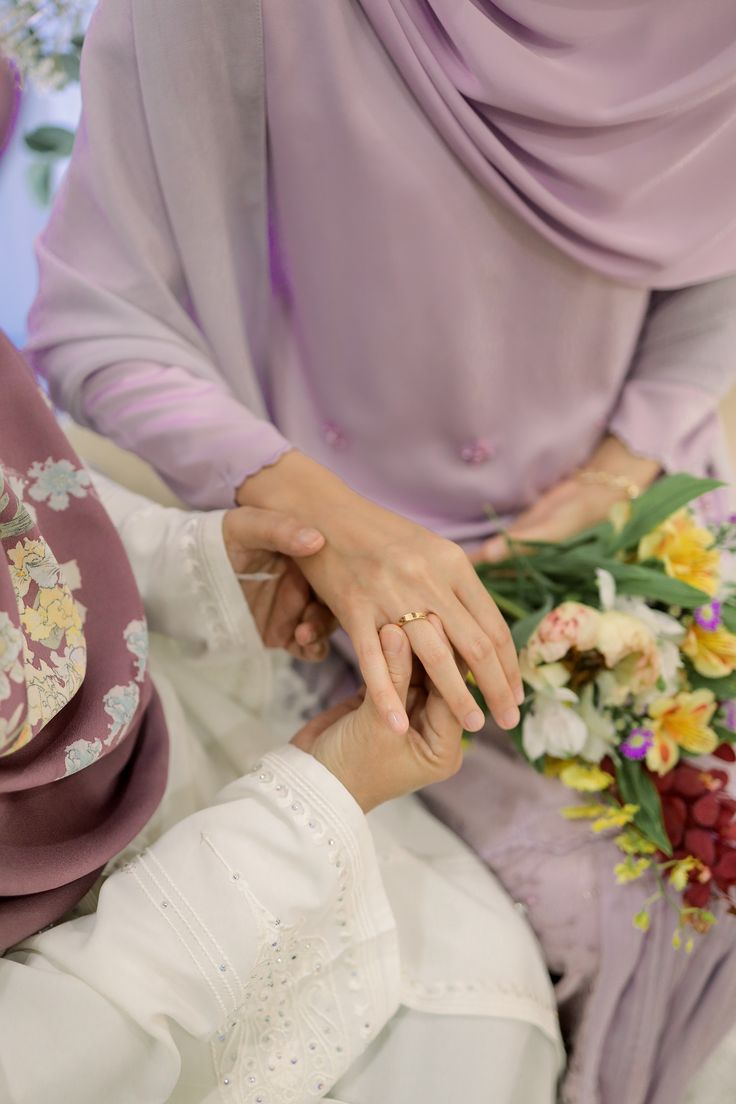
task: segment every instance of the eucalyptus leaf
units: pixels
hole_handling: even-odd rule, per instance
[[[43,206],[48,206],[51,201],[53,186],[53,168],[50,162],[44,160],[31,163],[27,169],[27,179],[29,187],[35,199]]]
[[[80,57],[78,51],[56,55],[55,60],[58,69],[63,72],[66,83],[78,83],[80,79]]]
[[[625,803],[638,805],[639,809],[634,818],[634,822],[641,832],[667,856],[672,856],[672,846],[665,829],[660,798],[652,780],[641,763],[622,758],[616,767],[617,786]]]
[[[707,493],[723,485],[722,481],[694,477],[685,473],[678,473],[666,476],[656,482],[633,502],[630,519],[614,540],[611,551],[621,551],[636,547],[640,540],[679,509]]]
[[[66,127],[47,125],[36,128],[24,136],[25,146],[34,152],[43,154],[50,158],[59,159],[70,157],[74,141],[74,132]]]

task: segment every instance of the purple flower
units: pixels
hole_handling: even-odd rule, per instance
[[[654,733],[649,729],[640,727],[632,729],[627,737],[619,746],[620,752],[627,758],[631,760],[641,760],[645,758],[647,752],[654,742]]]
[[[694,616],[695,620],[700,627],[707,631],[715,631],[722,625],[721,608],[721,602],[716,600],[694,610]]]
[[[723,703],[722,706],[726,725],[731,732],[736,732],[736,702],[730,700]]]

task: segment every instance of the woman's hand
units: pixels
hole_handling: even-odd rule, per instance
[[[383,720],[394,732],[405,733],[410,721],[392,681],[379,639],[379,629],[409,612],[436,613],[451,644],[446,644],[426,620],[405,626],[411,646],[458,722],[471,731],[478,731],[485,721],[468,689],[453,657],[453,647],[474,675],[499,726],[508,729],[517,725],[523,692],[516,654],[507,626],[460,547],[354,493],[326,469],[296,452],[290,452],[269,468],[248,479],[239,491],[239,500],[259,505],[274,504],[308,524],[316,526],[327,538],[323,549],[298,564],[315,592],[327,604],[351,638],[370,697]]]
[[[409,715],[411,725],[403,736],[397,737],[369,697],[345,703],[311,721],[291,742],[316,757],[345,785],[365,812],[384,802],[450,777],[462,763],[461,726],[455,719],[447,703],[425,677],[420,685],[410,686],[413,667],[411,649],[405,633],[394,625],[387,625],[380,631],[380,643],[393,688]],[[449,644],[443,637],[439,621],[424,623],[449,650]]]
[[[296,519],[272,510],[243,506],[227,511],[223,523],[223,537],[230,561],[237,576],[257,576],[250,579],[240,577],[240,584],[262,640],[267,647],[284,649],[296,657],[316,662],[324,659],[328,647],[327,640],[336,625],[329,610],[315,596],[296,562],[314,555],[324,547],[324,537],[316,530],[302,526]]]
[[[643,490],[653,482],[661,470],[657,462],[635,455],[617,438],[608,436],[601,444],[582,470],[594,472],[605,479],[606,473],[612,477],[610,485],[601,480],[592,484],[574,476],[560,481],[543,494],[532,507],[522,513],[508,530],[508,535],[519,542],[539,540],[550,541],[562,540],[606,519],[615,503],[621,501],[625,494],[613,481],[619,479]],[[486,542],[482,548],[471,556],[473,562],[496,562],[508,556],[508,544],[505,536],[496,536]]]

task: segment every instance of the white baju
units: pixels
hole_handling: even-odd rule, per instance
[[[342,784],[315,759],[289,744],[307,697],[286,656],[264,651],[224,550],[221,513],[197,514],[165,509],[100,479],[102,495],[127,547],[150,619],[152,673],[166,711],[173,746],[167,792],[152,821],[69,918],[12,949],[0,962],[0,1100],[9,1104],[210,1104],[299,1104],[320,1098],[350,1104],[552,1104],[563,1055],[551,986],[532,931],[493,877],[457,839],[410,796],[365,816]]]

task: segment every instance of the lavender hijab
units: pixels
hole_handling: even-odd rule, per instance
[[[83,467],[60,430],[24,361],[0,334],[0,952],[65,914],[89,889],[106,863],[140,831],[159,803],[166,781],[168,742],[162,711],[146,670],[147,636],[141,601],[123,549]]]
[[[727,0],[577,0],[359,0],[364,11],[424,112],[467,168],[489,190],[555,245],[586,265],[613,278],[650,287],[674,287],[704,281],[736,271],[736,3]]]

